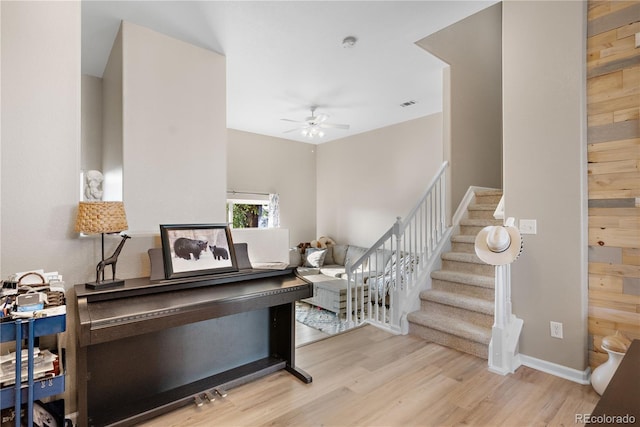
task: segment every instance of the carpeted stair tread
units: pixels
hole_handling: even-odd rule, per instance
[[[431,273],[431,278],[439,280],[459,283],[474,286],[493,289],[495,286],[495,278],[493,277],[461,272],[448,270],[438,270]]]
[[[423,311],[416,311],[408,314],[407,320],[412,323],[460,337],[470,341],[488,345],[491,339],[491,329],[482,327],[471,323],[444,315],[435,313],[430,313]]]
[[[504,220],[498,219],[470,219],[466,218],[460,220],[460,226],[467,226],[484,227],[490,225],[502,225]]]
[[[468,214],[468,219],[481,219],[490,221],[495,219],[494,216],[496,208],[496,203],[475,203],[470,205],[469,205],[467,210]]]
[[[479,259],[475,253],[455,252],[446,252],[441,255],[442,260],[462,262],[477,264],[481,264],[486,265],[483,261]]]
[[[451,237],[451,241],[455,243],[464,243],[475,244],[475,240],[476,236],[470,235],[465,235],[459,234]]]
[[[450,237],[451,250],[441,255],[442,264],[440,270],[430,272],[433,287],[420,293],[421,309],[408,314],[409,333],[427,340],[484,358],[488,358],[488,345],[491,339],[491,328],[494,316],[494,303],[495,269],[479,259],[475,253],[474,246],[477,233],[483,228],[490,225],[503,225],[503,220],[494,219],[493,214],[503,193],[500,189],[475,190],[475,199],[467,208],[467,216],[459,221],[459,234]]]
[[[482,190],[475,190],[476,197],[477,196],[481,196],[479,197],[486,196],[502,196],[503,192],[502,189],[486,189]]]
[[[420,292],[420,299],[463,309],[493,316],[494,312],[494,302],[479,298],[445,291],[431,289]]]
[[[495,211],[497,206],[494,204],[473,203],[468,206],[468,210],[478,210],[491,211]]]

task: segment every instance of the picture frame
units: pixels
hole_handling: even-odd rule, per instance
[[[237,262],[229,224],[175,224],[171,225],[161,224],[160,228],[165,278],[171,279],[238,271]]]

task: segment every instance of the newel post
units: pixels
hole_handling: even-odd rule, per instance
[[[402,225],[402,217],[397,217],[393,227],[393,233],[395,237],[395,250],[392,255],[395,259],[395,267],[392,273],[394,275],[393,282],[396,285],[390,289],[390,310],[389,317],[391,326],[400,326],[400,319],[403,307],[399,307],[399,303],[403,300],[400,297],[401,288],[405,285],[402,279],[403,270],[402,266],[404,261],[402,258],[403,254],[401,249],[403,238],[401,233]]]
[[[497,265],[495,269],[496,280],[495,281],[495,318],[492,330],[492,338],[489,347],[489,361],[488,359],[489,370],[504,375],[508,373],[513,373],[520,365],[519,359],[517,355],[518,342],[523,325],[523,320],[517,317],[512,313],[511,302],[511,282],[510,265]]]
[[[484,262],[495,267],[495,282],[494,323],[492,329],[492,336],[488,350],[488,359],[489,370],[501,374],[513,373],[521,363],[518,354],[518,346],[519,338],[523,325],[523,320],[513,315],[511,300],[511,264],[518,258],[523,248],[523,242],[520,232],[514,225],[515,221],[513,217],[508,217],[504,226],[488,226],[483,228],[475,238],[475,253]]]
[[[347,274],[347,286],[346,299],[347,297],[346,306],[346,316],[347,326],[350,328],[355,326],[353,308],[353,292],[354,278],[352,274],[352,264],[350,260],[347,260],[345,266],[345,270]]]

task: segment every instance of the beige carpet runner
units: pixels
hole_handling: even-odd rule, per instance
[[[433,342],[487,359],[489,345],[494,317],[494,285],[495,267],[483,263],[475,254],[474,244],[477,233],[487,225],[502,225],[502,220],[494,220],[493,214],[502,195],[501,190],[487,190],[475,192],[475,201],[469,206],[466,217],[460,222],[460,233],[451,237],[452,251],[442,255],[442,269],[432,273],[432,289],[421,292],[421,310],[408,314],[409,333]]]

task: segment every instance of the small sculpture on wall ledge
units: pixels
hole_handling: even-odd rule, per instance
[[[89,170],[85,172],[84,187],[84,201],[101,201],[103,196],[103,182],[104,178],[102,173],[97,170]]]

